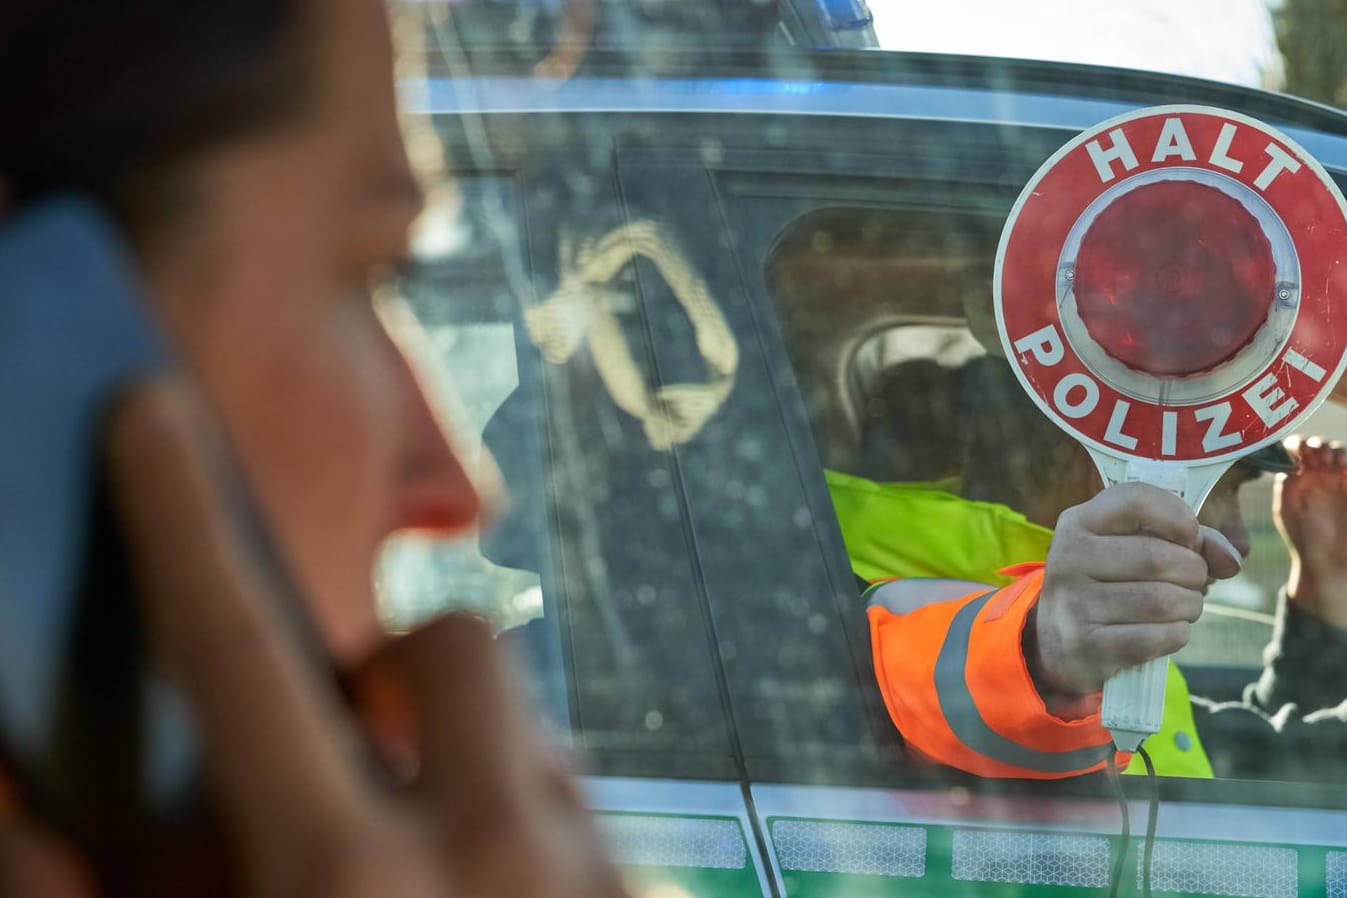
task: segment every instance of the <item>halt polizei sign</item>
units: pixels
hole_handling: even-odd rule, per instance
[[[1088,448],[1106,483],[1137,479],[1172,490],[1197,510],[1222,472],[1238,458],[1288,435],[1328,395],[1347,363],[1347,202],[1322,166],[1284,133],[1246,116],[1208,106],[1168,106],[1137,110],[1086,130],[1055,153],[1029,181],[1011,211],[998,248],[994,281],[995,314],[1005,354],[1024,388],[1050,418]],[[1159,728],[1166,658],[1114,677],[1105,688],[1104,717],[1123,749]]]

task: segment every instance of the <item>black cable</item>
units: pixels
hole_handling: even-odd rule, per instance
[[[1109,778],[1113,785],[1119,802],[1122,823],[1121,836],[1110,879],[1110,898],[1118,898],[1124,864],[1130,841],[1130,813],[1126,795],[1122,786],[1121,771],[1117,764],[1116,755],[1110,758],[1107,768]]]
[[[1144,747],[1139,746],[1138,751],[1146,768],[1150,791],[1147,828],[1143,851],[1142,882],[1143,898],[1151,898],[1151,883],[1153,852],[1157,824],[1159,800],[1158,783],[1154,766],[1152,760]]]

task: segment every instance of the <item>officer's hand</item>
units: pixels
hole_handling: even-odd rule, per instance
[[[1179,650],[1189,641],[1189,627],[1201,615],[1206,587],[1213,580],[1233,576],[1240,569],[1239,555],[1220,533],[1201,526],[1184,502],[1166,491],[1145,484],[1133,483],[1112,486],[1085,503],[1067,510],[1059,518],[1048,557],[1043,588],[1035,616],[1030,664],[1042,689],[1053,695],[1077,696],[1098,690],[1109,677],[1124,669]]]
[[[1316,436],[1306,439],[1293,437],[1287,441],[1287,449],[1300,464],[1295,472],[1278,476],[1273,499],[1274,518],[1291,554],[1292,568],[1287,589],[1288,599],[1298,607],[1339,628],[1347,628],[1347,451],[1340,442],[1326,442]]]

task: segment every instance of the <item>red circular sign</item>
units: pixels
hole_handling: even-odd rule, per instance
[[[1347,362],[1347,203],[1319,164],[1287,136],[1249,117],[1214,108],[1172,105],[1137,111],[1087,130],[1058,151],[1031,179],[1011,211],[999,245],[994,283],[996,314],[1004,351],[1024,386],[1053,420],[1089,446],[1114,456],[1203,463],[1236,457],[1284,436],[1328,394]]]

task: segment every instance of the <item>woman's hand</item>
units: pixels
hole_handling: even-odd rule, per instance
[[[15,816],[0,824],[0,897],[5,898],[90,898],[95,894],[89,872],[69,848],[54,837],[29,826]]]
[[[153,642],[194,706],[217,806],[233,840],[246,896],[406,896],[622,896],[616,869],[605,858],[594,823],[573,783],[515,698],[487,625],[472,617],[450,616],[386,647],[362,671],[359,688],[382,695],[406,725],[399,749],[410,759],[408,782],[396,789],[369,776],[368,744],[335,694],[290,645],[272,600],[228,520],[203,460],[212,436],[195,398],[181,383],[155,383],[140,388],[119,407],[111,424],[109,448],[115,496],[133,561]]]

